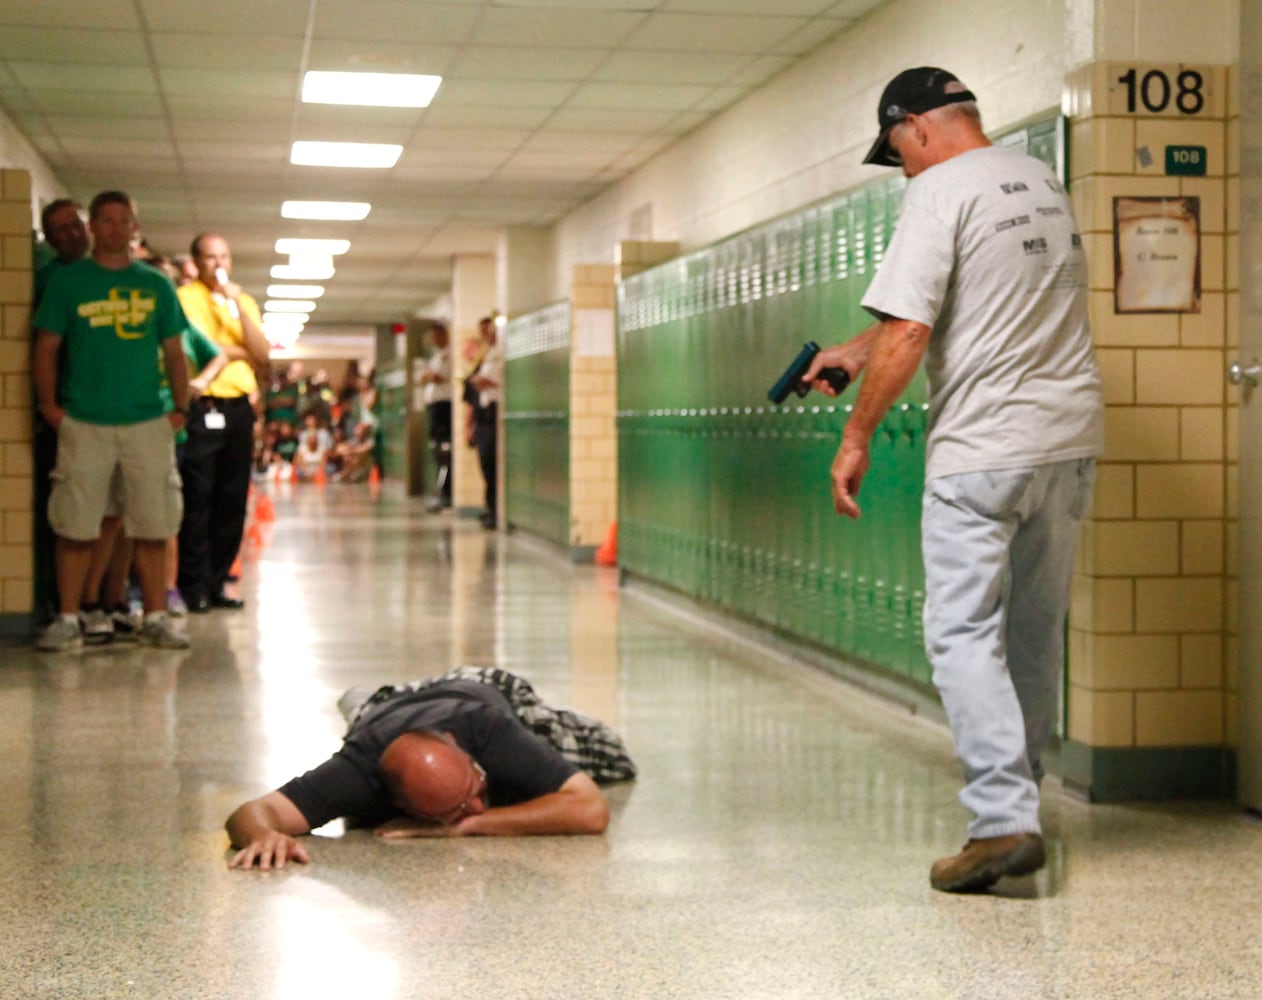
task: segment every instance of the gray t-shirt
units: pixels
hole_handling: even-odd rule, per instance
[[[1102,443],[1102,407],[1099,376],[1088,326],[1086,261],[1065,189],[1044,163],[1019,151],[993,145],[958,155],[919,174],[907,187],[897,228],[861,305],[880,318],[893,317],[920,322],[933,330],[925,361],[931,395],[925,478],[1036,465],[1100,454]]]

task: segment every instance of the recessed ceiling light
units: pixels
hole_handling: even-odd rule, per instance
[[[331,256],[315,256],[311,257],[291,256],[288,265],[274,265],[270,270],[271,277],[276,280],[321,281],[331,279],[335,272]]]
[[[325,290],[323,286],[315,285],[297,284],[293,285],[268,285],[267,294],[269,298],[294,298],[317,299],[323,296]]]
[[[309,318],[306,314],[266,312],[262,314],[263,325],[279,329],[284,328],[302,329],[306,324]]]
[[[290,256],[311,256],[328,257],[344,254],[349,250],[349,240],[337,239],[282,238],[275,241],[275,250],[278,254]]]
[[[307,71],[303,77],[302,102],[325,104],[423,108],[429,105],[442,80],[440,76],[429,75],[361,72]]]
[[[265,312],[276,313],[309,313],[315,310],[317,304],[310,300],[291,300],[281,299],[266,301],[263,308]]]
[[[281,205],[281,217],[293,219],[342,221],[359,221],[367,217],[371,209],[370,203],[329,201],[304,201],[286,200]]]
[[[290,162],[296,165],[365,168],[389,168],[394,166],[402,152],[402,146],[395,144],[309,141],[297,141],[292,144]]]

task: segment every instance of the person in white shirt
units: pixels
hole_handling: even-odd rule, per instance
[[[421,374],[422,391],[426,412],[430,447],[437,471],[433,504],[435,509],[452,507],[452,487],[450,474],[452,430],[452,365],[449,330],[443,322],[434,322],[429,335],[434,348]]]
[[[1100,381],[1088,324],[1086,261],[1065,188],[1045,163],[1014,149],[993,146],[984,134],[974,95],[952,74],[930,66],[901,72],[885,89],[878,108],[879,136],[864,162],[901,167],[909,180],[896,230],[862,304],[878,323],[844,344],[820,352],[803,380],[825,394],[836,395],[818,375],[823,367],[843,367],[853,378],[867,369],[831,472],[837,512],[859,518],[857,496],[870,460],[870,442],[887,409],[900,398],[924,358],[930,390],[921,544],[926,575],[925,640],[934,678],[949,719],[966,780],[959,801],[974,814],[965,848],[931,866],[930,884],[943,892],[983,891],[1003,876],[1032,874],[1046,863],[1038,806],[1043,753],[1053,733],[1064,663],[1063,640],[1076,538],[1091,496],[1095,461],[1103,443]]]

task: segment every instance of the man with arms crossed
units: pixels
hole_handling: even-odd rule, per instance
[[[258,389],[254,368],[267,366],[270,348],[262,329],[257,302],[230,279],[233,258],[224,237],[206,232],[193,240],[190,248],[199,278],[180,287],[177,294],[190,322],[219,346],[229,363],[190,409],[187,440],[180,460],[186,513],[179,532],[179,589],[190,611],[203,614],[212,607],[238,609],[245,602],[225,592],[225,584],[243,537],[253,457],[255,416],[251,397]]]
[[[866,373],[831,471],[837,512],[857,519],[859,489],[870,462],[870,441],[887,409],[901,396],[924,357],[931,394],[921,537],[926,578],[925,637],[934,677],[949,719],[966,781],[959,800],[974,815],[964,850],[931,866],[931,886],[950,892],[982,891],[1004,876],[1030,874],[1046,864],[1039,815],[1040,760],[1053,732],[1064,660],[1063,638],[1076,536],[1088,506],[1102,434],[1100,384],[1087,321],[1086,263],[1065,190],[1047,166],[1021,152],[989,144],[973,96],[955,77],[940,68],[922,67],[901,72],[885,89],[878,108],[879,135],[864,162],[900,166],[909,179],[895,235],[862,304],[879,322],[850,341],[819,353],[803,380],[830,395],[834,393],[817,375],[826,366]]]
[[[165,541],[179,526],[182,507],[174,456],[174,432],[183,426],[188,399],[188,377],[180,337],[187,324],[170,281],[158,271],[131,259],[131,241],[138,229],[134,207],[126,194],[109,190],[94,197],[88,215],[93,244],[92,256],[52,273],[34,318],[36,337],[33,374],[40,414],[59,436],[48,518],[56,536],[55,560],[61,614],[42,631],[36,645],[47,651],[74,650],[83,644],[78,612],[116,468],[121,475],[124,528],[136,544],[135,561],[145,612],[140,642],[167,648],[187,648],[189,640],[166,617],[164,575]],[[169,377],[175,410],[167,414],[161,394],[160,358]],[[58,351],[66,343],[66,370],[58,397]]]

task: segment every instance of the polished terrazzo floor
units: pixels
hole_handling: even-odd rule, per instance
[[[310,486],[275,495],[276,518],[246,547],[243,580],[248,609],[193,618],[189,653],[122,649],[55,657],[14,646],[0,648],[0,753],[7,764],[0,803],[0,998],[297,1000],[301,998],[869,998],[1253,998],[1262,996],[1262,825],[1224,804],[1089,806],[1046,789],[1049,869],[980,897],[947,897],[928,888],[929,862],[962,843],[964,826],[949,738],[939,726],[822,675],[787,655],[683,614],[660,595],[618,587],[614,571],[573,565],[537,543],[481,531],[475,523],[430,516],[389,488]],[[327,828],[311,840],[313,864],[271,873],[229,871],[222,822],[231,809],[328,756],[342,732],[334,701],[345,687],[430,676],[460,662],[496,663],[529,676],[547,699],[598,713],[622,730],[642,770],[636,784],[613,790],[614,818],[605,837],[389,842]]]

